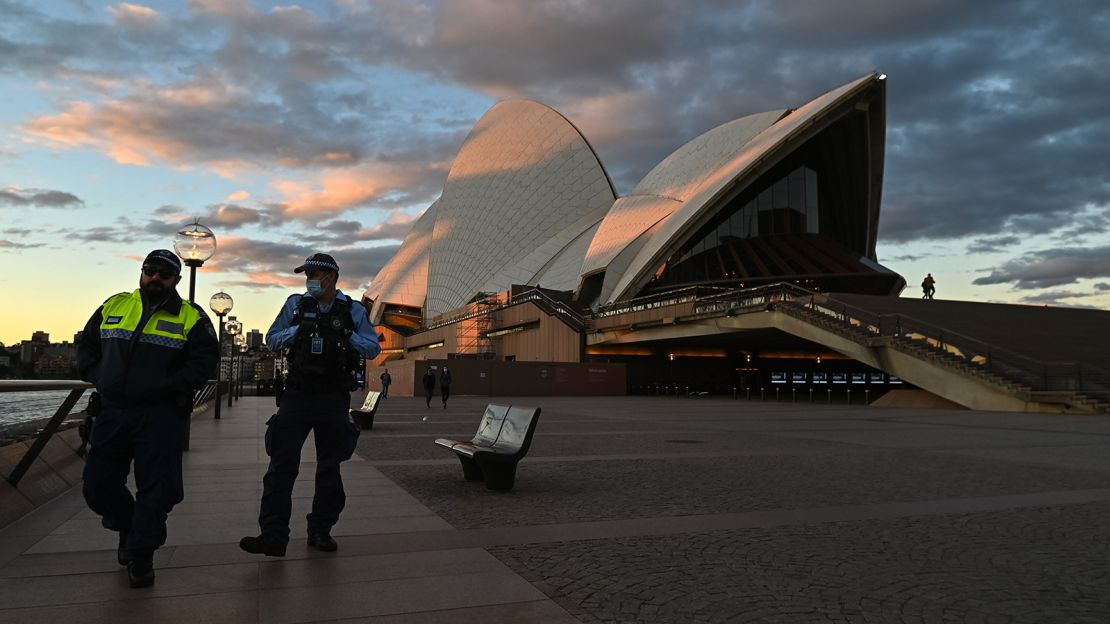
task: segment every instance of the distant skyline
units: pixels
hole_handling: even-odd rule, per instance
[[[1076,0],[1065,5],[1026,1],[935,1],[824,3],[788,0],[750,2],[645,0],[454,0],[313,0],[286,5],[240,0],[185,0],[126,3],[0,0],[0,89],[6,95],[0,121],[0,343],[15,344],[40,329],[68,341],[106,297],[138,286],[139,260],[152,248],[169,248],[177,226],[198,217],[218,235],[218,252],[196,277],[199,304],[221,289],[235,298],[234,316],[265,333],[285,298],[304,287],[292,269],[313,251],[333,252],[341,266],[340,288],[357,299],[421,212],[436,198],[470,126],[501,97],[533,98],[562,112],[589,139],[622,195],[665,155],[715,125],[752,113],[796,105],[875,69],[889,75],[887,148],[878,260],[907,278],[906,296],[919,296],[919,282],[928,271],[937,278],[937,298],[1110,308],[1110,106],[1110,7],[1105,2]],[[188,296],[187,273],[178,292]]]

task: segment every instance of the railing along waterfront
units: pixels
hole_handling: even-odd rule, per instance
[[[60,390],[69,390],[69,393],[47,423],[38,434],[35,440],[9,475],[6,480],[15,487],[30,468],[73,409],[85,391],[95,387],[90,383],[76,380],[0,380],[0,392],[26,392]],[[216,380],[209,380],[204,387],[195,394],[189,417],[184,425],[183,438],[183,449],[189,451],[189,422],[193,413],[206,410],[215,397]]]
[[[16,486],[33,464],[46,445],[76,404],[85,390],[94,387],[87,382],[67,380],[0,380],[0,392],[17,392],[63,390],[70,391],[59,407],[16,466],[6,479],[12,486]]]
[[[691,287],[606,306],[586,318],[587,324],[593,319],[673,305],[693,302],[693,316],[697,318],[728,316],[771,309],[809,311],[844,328],[858,342],[869,344],[872,339],[888,339],[894,347],[920,346],[1020,385],[1034,392],[1075,392],[1104,403],[1110,401],[1110,371],[1084,363],[1071,361],[1041,361],[903,314],[880,314],[839,301],[827,295],[787,283],[732,290]]]

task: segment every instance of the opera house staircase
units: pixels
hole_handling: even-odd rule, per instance
[[[973,409],[1012,411],[1085,413],[1110,413],[1110,372],[1106,366],[1110,345],[1105,330],[1110,318],[1106,311],[953,301],[921,300],[883,296],[817,293],[784,283],[719,293],[702,287],[601,309],[587,320],[587,344],[637,343],[665,339],[673,335],[714,335],[772,328],[821,345],[901,379],[948,400]]]

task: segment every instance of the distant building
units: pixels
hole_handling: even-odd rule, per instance
[[[46,349],[50,345],[48,333],[43,331],[34,331],[31,340],[20,341],[20,357],[22,362],[26,364],[32,364],[38,360],[44,353]]]
[[[252,329],[246,335],[246,345],[248,349],[261,349],[263,346],[263,334],[257,329]]]

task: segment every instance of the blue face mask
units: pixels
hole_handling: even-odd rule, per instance
[[[317,279],[310,279],[306,281],[307,293],[314,298],[318,298],[324,294],[325,290],[321,285],[321,281]]]

